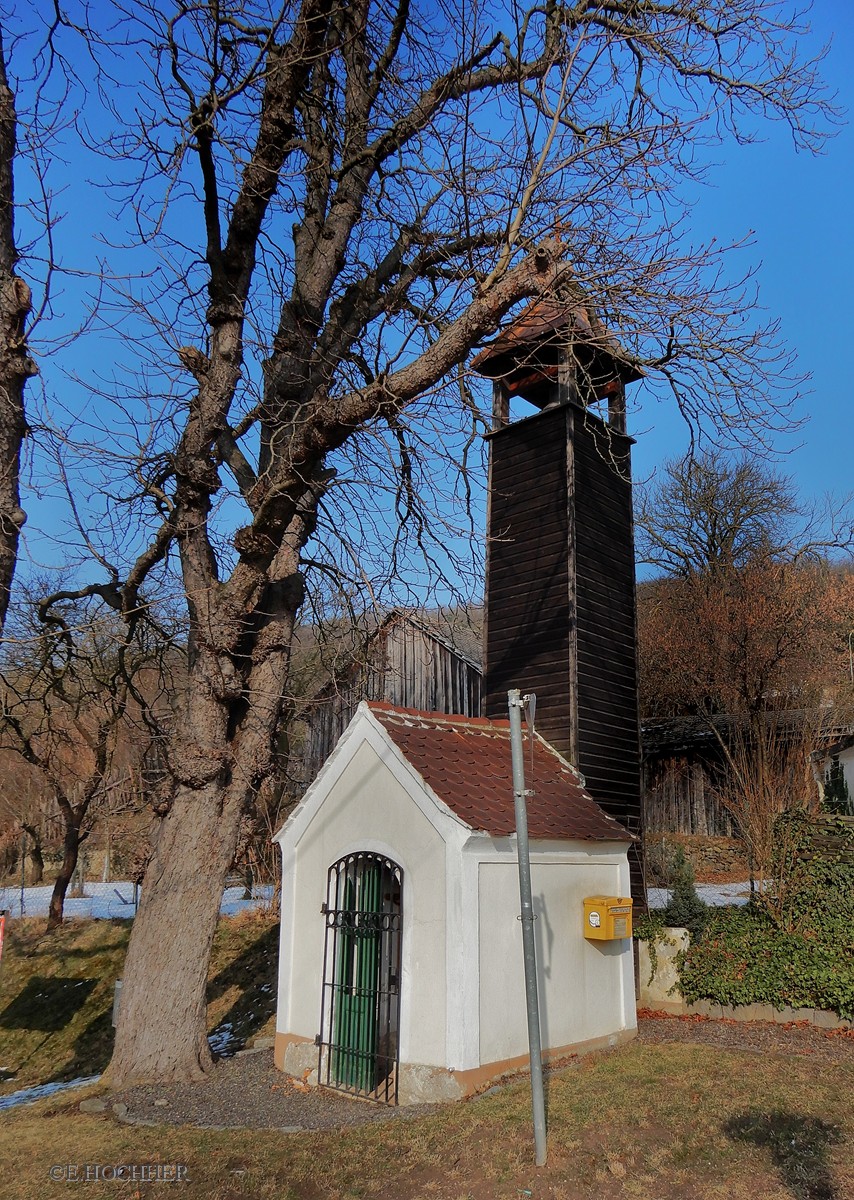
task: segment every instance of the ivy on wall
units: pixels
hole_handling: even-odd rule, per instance
[[[854,946],[821,939],[807,934],[782,931],[762,912],[748,906],[742,909],[720,909],[711,917],[702,940],[692,943],[678,962],[681,992],[689,1003],[704,999],[724,1005],[767,1003],[779,1008],[788,1005],[794,1008],[811,1007],[829,1010],[848,1020],[854,1018]]]
[[[704,999],[727,1006],[753,1003],[827,1009],[846,1019],[854,1019],[854,824],[849,818],[824,816],[820,821],[802,812],[786,812],[775,829],[777,852],[771,890],[758,905],[708,910],[705,929],[677,959],[682,994],[689,1003]],[[660,917],[639,925],[638,936],[653,938],[663,922]]]

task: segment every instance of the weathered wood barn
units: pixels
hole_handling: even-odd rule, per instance
[[[645,834],[671,833],[719,837],[734,836],[733,821],[719,800],[718,790],[726,772],[724,752],[710,719],[695,717],[679,717],[644,721],[642,733],[643,755],[642,789],[643,805],[643,826]],[[725,720],[718,719],[719,733],[726,734]]]
[[[744,719],[726,713],[706,716],[686,716],[645,721],[643,727],[643,826],[646,834],[663,833],[726,837],[739,835],[733,820],[720,800],[720,793],[730,775],[725,747],[743,743],[747,727]],[[803,757],[811,756],[817,799],[822,795],[825,779],[836,758],[844,772],[846,761],[854,782],[854,749],[850,723],[840,719],[832,710],[770,711],[765,716],[766,723],[784,743],[801,744]]]
[[[393,609],[348,655],[341,669],[333,672],[306,704],[303,719],[305,728],[294,773],[301,790],[311,784],[363,701],[383,701],[401,707],[448,714],[480,716],[482,699],[478,614],[438,614],[434,617],[411,610]]]

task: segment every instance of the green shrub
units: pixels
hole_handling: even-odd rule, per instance
[[[698,895],[696,889],[693,870],[682,848],[678,847],[674,856],[671,871],[671,896],[663,912],[664,925],[687,928],[693,938],[697,938],[702,932],[708,916],[708,907]]]
[[[706,999],[725,1005],[768,1003],[776,1007],[813,1007],[831,1010],[846,1019],[854,1019],[854,832],[842,821],[824,817],[819,824],[805,812],[785,812],[775,826],[775,875],[769,894],[758,904],[739,909],[710,909],[703,938],[694,941],[680,960],[680,988],[687,1001]]]
[[[774,825],[775,842],[774,877],[766,904],[767,909],[783,930],[830,942],[850,942],[854,928],[854,830],[841,817],[825,816],[818,819],[801,811],[794,810],[783,813]]]
[[[703,998],[723,1005],[767,1003],[779,1008],[784,1006],[828,1009],[847,1019],[854,1019],[854,946],[851,942],[823,939],[815,934],[782,931],[762,910],[748,906],[742,908],[717,909],[711,913],[702,939],[691,944],[680,960],[680,990],[689,1003]]]

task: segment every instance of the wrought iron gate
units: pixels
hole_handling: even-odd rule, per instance
[[[325,940],[318,1078],[327,1086],[388,1104],[397,1104],[398,1081],[402,911],[402,869],[389,859],[372,853],[360,852],[343,857],[329,869],[326,901],[322,909],[325,916]]]

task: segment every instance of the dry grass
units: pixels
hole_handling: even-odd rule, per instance
[[[0,975],[0,1093],[31,1085],[91,1075],[101,1071],[110,1057],[112,1043],[111,1015],[115,980],[120,977],[130,930],[128,922],[72,921],[46,936],[43,920],[29,919],[8,922]]]
[[[217,1200],[301,1200],[382,1197],[397,1200],[484,1200],[491,1197],[620,1200],[850,1200],[854,1195],[854,1114],[851,1109],[854,1066],[823,1067],[819,1076],[807,1056],[787,1059],[687,1045],[654,1046],[636,1043],[607,1054],[591,1056],[548,1081],[549,1161],[543,1170],[533,1168],[528,1091],[525,1083],[420,1120],[392,1122],[323,1134],[127,1127],[108,1117],[87,1117],[75,1111],[68,1096],[8,1116],[0,1141],[4,1165],[0,1194],[11,1200],[79,1194],[79,1185],[48,1182],[52,1164],[178,1162],[186,1165],[190,1181],[174,1189],[182,1197]],[[85,1186],[86,1198],[159,1194],[150,1187],[94,1182]]]
[[[28,919],[9,922],[0,970],[0,1095],[30,1085],[91,1076],[104,1070],[112,1051],[113,1033],[111,1018],[115,981],[121,977],[131,924],[121,921],[70,921],[49,935],[44,932],[44,920]],[[208,1029],[213,1033],[227,1024],[238,1043],[273,1028],[278,924],[266,914],[221,919],[214,942],[208,986]]]
[[[71,1195],[89,1198],[179,1195],[187,1200],[352,1200],[357,1197],[391,1200],[546,1200],[854,1200],[854,1064],[817,1067],[809,1058],[726,1051],[701,1046],[636,1044],[587,1058],[548,1080],[549,1160],[543,1171],[533,1168],[529,1092],[524,1082],[423,1119],[393,1121],[331,1133],[289,1134],[273,1131],[223,1131],[122,1125],[109,1116],[87,1116],[76,1110],[82,1093],[61,1093],[32,1107],[4,1112],[0,1144],[0,1200],[30,1200]],[[110,1054],[112,984],[120,976],[129,928],[104,922],[74,923],[46,938],[41,923],[14,923],[0,971],[0,1061],[13,1075],[1,1090],[96,1072]],[[262,918],[223,920],[214,947],[209,988],[209,1029],[228,1024],[244,1036],[271,1030],[276,927]],[[166,1189],[164,1184],[52,1182],[49,1168],[63,1164],[147,1164],[156,1162],[186,1164],[189,1182]]]

